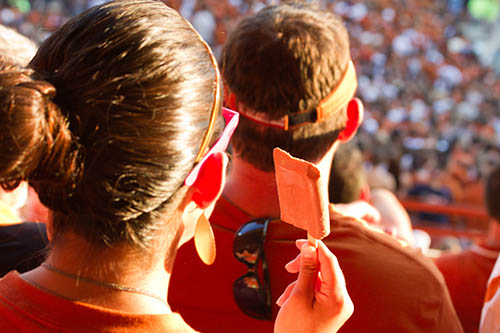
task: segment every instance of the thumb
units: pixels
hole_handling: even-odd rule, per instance
[[[312,301],[314,297],[315,288],[317,280],[319,268],[319,264],[317,254],[317,249],[309,243],[307,243],[302,246],[301,251],[301,259],[299,275],[297,281],[297,283],[294,289],[296,295],[306,298],[306,301]]]

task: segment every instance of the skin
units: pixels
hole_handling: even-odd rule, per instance
[[[278,299],[277,303],[281,308],[276,320],[275,332],[306,332],[317,333],[336,332],[353,313],[354,307],[346,289],[346,283],[336,258],[328,249],[323,242],[319,241],[317,250],[305,240],[297,240],[296,245],[302,251],[299,256],[286,265],[287,271],[291,273],[299,273],[298,279],[287,287],[282,296]],[[296,313],[302,314],[300,320],[296,320]]]

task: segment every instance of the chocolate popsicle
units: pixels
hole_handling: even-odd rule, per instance
[[[279,148],[275,148],[273,152],[276,180],[280,205],[281,216],[281,220],[307,231],[309,241],[312,245],[317,246],[317,239],[321,239],[327,236],[330,232],[329,207],[327,189],[324,183],[319,170],[314,164],[294,157]]]

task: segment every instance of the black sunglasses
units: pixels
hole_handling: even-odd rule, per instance
[[[236,233],[233,242],[233,254],[238,260],[247,265],[249,271],[233,283],[233,296],[240,310],[247,315],[256,319],[267,320],[272,320],[270,283],[267,262],[265,256],[263,247],[270,218],[263,218],[250,221],[241,226]],[[257,266],[260,258],[262,262],[263,276],[263,281],[261,281],[257,273]]]

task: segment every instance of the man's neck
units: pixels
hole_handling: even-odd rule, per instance
[[[235,154],[231,160],[231,172],[226,183],[223,194],[230,202],[254,218],[261,217],[279,217],[280,213],[279,202],[274,171],[263,171],[257,168],[250,163],[242,159]],[[323,158],[316,164],[325,180],[325,186],[328,186],[328,181],[332,159],[338,145],[336,142]]]
[[[278,196],[276,184],[275,175],[273,171],[267,172],[256,168],[251,164],[235,156],[231,162],[231,171],[224,189],[223,195],[234,205],[253,217],[279,217],[280,213]]]

